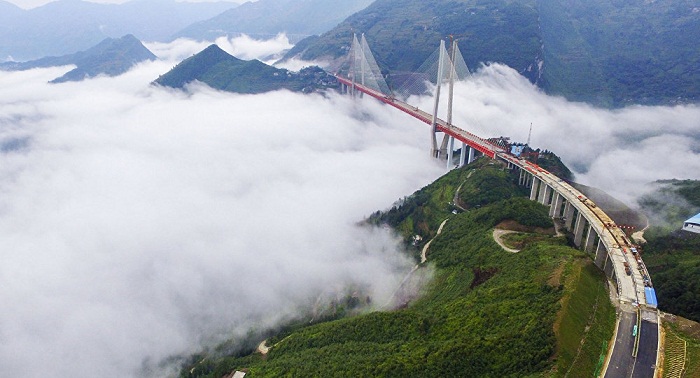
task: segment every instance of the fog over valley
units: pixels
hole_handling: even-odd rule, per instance
[[[220,341],[279,324],[309,310],[321,293],[342,293],[349,287],[363,287],[376,303],[384,303],[415,263],[402,251],[401,242],[390,230],[359,225],[371,212],[384,209],[445,173],[445,163],[429,158],[429,127],[371,98],[355,99],[335,93],[304,95],[281,91],[258,95],[241,95],[216,91],[196,82],[181,91],[154,86],[149,83],[210,43],[180,39],[174,42],[146,44],[161,60],[139,64],[125,75],[58,84],[46,83],[70,70],[71,66],[0,73],[0,279],[0,373],[1,377],[93,377],[164,376],[175,366],[162,363],[170,357],[189,354]],[[455,86],[454,124],[483,137],[505,136],[524,142],[533,123],[532,147],[553,150],[575,173],[579,182],[601,188],[632,205],[654,179],[700,179],[700,109],[696,104],[671,107],[633,106],[617,110],[606,110],[544,94],[510,67],[495,64],[479,68],[470,79]],[[246,36],[215,41],[221,48],[241,58],[267,60],[292,46],[284,35],[259,42]],[[429,96],[409,100],[424,110],[433,109]]]

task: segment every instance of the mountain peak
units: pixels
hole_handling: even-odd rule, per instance
[[[237,58],[227,53],[214,43],[197,54],[183,61],[170,71],[155,80],[154,84],[175,88],[182,88],[189,83],[196,81],[202,82],[215,89],[239,93],[259,93],[282,89],[305,93],[337,85],[335,79],[317,67],[308,68],[297,73],[282,69],[275,68],[257,60],[246,61]]]
[[[146,60],[154,60],[158,58],[150,51],[133,35],[129,34],[119,38],[106,38],[90,49],[72,54],[55,57],[49,57],[21,63],[11,62],[0,64],[0,69],[11,70],[23,70],[35,68],[68,65],[76,65],[77,67],[63,76],[52,81],[54,83],[82,80],[87,77],[92,77],[104,74],[111,76],[117,76],[129,70],[133,65]]]

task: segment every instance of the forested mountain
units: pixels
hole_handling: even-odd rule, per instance
[[[27,62],[8,62],[0,64],[0,70],[23,70],[35,68],[69,65],[75,65],[78,67],[51,82],[57,83],[71,81],[79,81],[89,77],[94,77],[100,75],[116,76],[127,71],[135,64],[146,60],[155,60],[156,56],[152,53],[133,35],[127,35],[120,38],[107,38],[95,46],[87,50],[72,54],[56,57],[49,57]]]
[[[545,58],[543,87],[552,93],[600,104],[623,105],[633,103],[650,104],[700,101],[700,51],[697,40],[700,35],[700,3],[695,0],[634,0],[616,1],[594,0],[539,0],[539,10]]]
[[[536,4],[535,0],[504,1],[500,0],[438,0],[429,2],[413,0],[377,0],[367,8],[351,16],[335,28],[323,34],[313,42],[301,44],[290,52],[287,57],[298,55],[305,59],[337,59],[347,54],[353,33],[364,33],[380,66],[391,71],[414,71],[437,49],[440,39],[452,35],[463,41],[460,45],[467,65],[474,68],[481,62],[497,61],[505,63],[521,72],[533,81],[537,81],[540,76],[538,63],[542,58],[540,33],[538,29]]]
[[[196,81],[204,83],[215,89],[239,93],[259,93],[281,89],[307,93],[323,88],[337,87],[337,81],[318,67],[311,67],[303,69],[297,73],[267,65],[257,60],[245,61],[230,55],[216,45],[211,45],[201,52],[183,61],[167,73],[159,77],[154,83],[160,85],[175,88],[183,88],[186,84]]]
[[[87,49],[108,37],[116,38],[129,33],[144,41],[166,40],[174,33],[192,23],[212,17],[238,4],[231,2],[183,2],[172,0],[137,0],[119,4],[100,4],[92,2],[76,0],[59,0],[33,9],[25,10],[5,1],[0,0],[0,62],[8,60],[24,61],[49,56],[59,56]]]
[[[238,370],[257,377],[298,376],[429,377],[499,377],[564,375],[566,371],[575,371],[577,376],[592,376],[599,367],[601,348],[612,336],[616,311],[610,302],[603,275],[585,254],[566,245],[566,238],[555,236],[546,207],[528,199],[516,184],[517,176],[507,173],[501,164],[484,159],[466,167],[454,170],[384,212],[377,212],[367,221],[372,224],[393,226],[405,239],[411,251],[417,254],[431,238],[427,261],[414,271],[412,279],[433,275],[420,298],[405,297],[397,290],[400,306],[392,311],[375,311],[383,305],[351,296],[330,306],[338,319],[322,322],[300,319],[267,340],[268,354],[253,353],[246,347],[247,339],[231,340],[208,353],[194,356],[181,372],[180,377],[221,377]],[[517,227],[524,232],[506,240],[522,252],[510,254],[494,241],[493,227]],[[344,313],[364,307],[364,314],[345,318]],[[443,232],[437,236],[437,231],[446,218]],[[452,201],[467,209],[462,213]],[[424,236],[417,243],[414,235]]]
[[[286,56],[300,56],[305,59],[338,59],[348,52],[352,33],[365,33],[380,66],[389,71],[411,71],[417,69],[436,48],[440,38],[448,39],[451,34],[458,39],[467,64],[473,69],[486,62],[501,62],[510,66],[550,93],[563,95],[570,99],[606,106],[622,106],[630,103],[663,104],[700,101],[700,53],[696,40],[700,33],[700,5],[694,0],[642,0],[620,1],[594,0],[437,0],[429,2],[413,0],[378,0],[372,5],[348,18],[335,28],[314,39],[299,45]]]
[[[664,311],[670,312],[700,322],[700,235],[680,230],[685,220],[700,212],[700,181],[686,180],[670,180],[656,183],[657,189],[640,200],[641,207],[650,217],[650,229],[644,234],[648,242],[643,248],[644,258],[656,288],[660,307]]]
[[[295,41],[306,36],[322,33],[334,27],[348,16],[364,8],[374,0],[347,0],[339,1],[317,0],[260,0],[255,2],[248,2],[205,21],[201,21],[187,27],[174,35],[174,37],[186,37],[201,40],[212,40],[222,35],[236,35],[242,33],[255,36],[273,36],[283,31]]]

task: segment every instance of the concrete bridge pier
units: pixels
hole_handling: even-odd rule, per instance
[[[563,198],[559,193],[555,191],[552,200],[549,213],[549,216],[553,218],[558,218],[560,215]]]
[[[583,250],[588,253],[592,253],[596,245],[596,242],[599,238],[592,225],[590,224],[589,223],[585,239]]]
[[[574,236],[574,243],[577,247],[581,246],[583,235],[587,221],[583,215],[580,211],[576,217],[575,227],[573,232]]]
[[[462,145],[460,153],[460,159],[459,166],[461,167],[465,165],[467,156],[467,148],[469,148],[465,142],[462,142]]]
[[[453,158],[454,150],[454,137],[450,136],[446,136],[449,138],[447,149],[447,160],[446,167],[448,171],[454,168]]]
[[[603,242],[599,239],[597,247],[595,253],[595,264],[599,269],[603,270],[605,265],[606,257],[608,256],[608,252]]]
[[[538,198],[539,202],[544,205],[550,205],[550,197],[552,192],[552,188],[548,185],[545,183],[543,181],[540,187]]]
[[[607,277],[612,280],[614,277],[614,265],[612,260],[609,253],[608,255],[607,253],[606,261],[605,259],[604,271]]]
[[[567,201],[564,212],[565,224],[565,225],[568,230],[572,230],[575,219],[574,218],[577,212],[575,208],[571,203]]]
[[[530,200],[534,201],[538,201],[537,200],[539,192],[540,186],[542,183],[542,181],[536,177],[533,176],[530,196]]]

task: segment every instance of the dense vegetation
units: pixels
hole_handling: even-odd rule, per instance
[[[660,309],[700,322],[700,235],[678,230],[683,226],[683,221],[700,212],[700,182],[688,180],[682,181],[672,180],[659,182],[660,187],[653,193],[640,200],[643,209],[651,215],[652,226],[645,235],[648,241],[644,248],[644,260],[651,274],[657,293]]]
[[[287,56],[301,55],[305,59],[338,58],[347,54],[353,33],[365,33],[380,66],[393,72],[402,71],[415,71],[437,49],[440,39],[452,35],[461,40],[461,48],[468,66],[474,68],[485,62],[503,62],[516,69],[535,82],[540,74],[537,63],[541,58],[541,41],[538,30],[536,0],[439,0],[430,2],[409,0],[377,0],[364,10],[355,14],[333,29],[323,34],[311,44],[306,44],[292,50]]]
[[[594,268],[586,255],[567,246],[564,238],[534,234],[519,254],[504,252],[492,238],[492,228],[505,220],[542,228],[553,227],[545,207],[522,197],[501,165],[484,160],[468,168],[454,170],[434,183],[403,200],[386,213],[373,214],[369,222],[388,222],[403,229],[406,235],[423,232],[434,236],[438,224],[449,217],[442,233],[434,239],[429,252],[429,264],[436,266],[434,277],[420,298],[399,309],[389,312],[375,312],[289,330],[268,340],[272,348],[266,356],[258,354],[224,357],[198,356],[195,363],[182,370],[181,377],[220,377],[234,370],[246,370],[251,377],[274,376],[393,376],[397,377],[564,376],[573,369],[573,376],[592,376],[604,343],[613,334],[614,310],[609,301],[602,274]],[[448,202],[457,196],[470,210],[453,214],[455,204]],[[498,196],[488,197],[485,193],[494,183],[505,187]]]
[[[570,99],[606,106],[620,107],[630,103],[661,104],[698,101],[700,97],[700,52],[697,48],[696,36],[700,34],[700,13],[696,0],[621,1],[585,0],[441,0],[428,2],[411,0],[379,0],[312,42],[292,50],[287,56],[299,55],[308,59],[328,58],[335,59],[347,54],[352,32],[365,33],[381,67],[392,73],[416,70],[437,47],[439,39],[453,35],[458,38],[467,64],[473,69],[482,63],[501,62],[515,69],[550,93],[563,95]]]
[[[654,1],[638,0],[619,1],[587,0],[539,0],[542,36],[544,42],[545,70],[543,86],[551,92],[564,95],[570,98],[599,104],[619,106],[631,103],[653,104],[700,100],[698,85],[700,81],[700,56],[696,39],[700,32],[700,14],[696,0],[658,0]]]
[[[213,88],[238,93],[261,93],[281,89],[307,93],[323,88],[333,88],[337,86],[337,80],[318,67],[308,67],[296,73],[266,65],[258,60],[244,61],[230,55],[216,45],[211,45],[203,51],[183,61],[166,74],[160,76],[154,83],[160,85],[175,88],[182,88],[187,84],[194,81],[198,81],[206,84]]]
[[[76,53],[58,57],[48,57],[33,61],[25,62],[9,62],[0,64],[0,69],[7,70],[26,70],[34,68],[68,65],[75,65],[78,67],[51,82],[57,83],[71,81],[79,81],[89,77],[94,77],[100,75],[117,76],[127,71],[137,63],[148,60],[155,60],[156,56],[150,51],[133,35],[127,35],[117,39],[111,38],[105,39],[97,45],[87,50]]]

